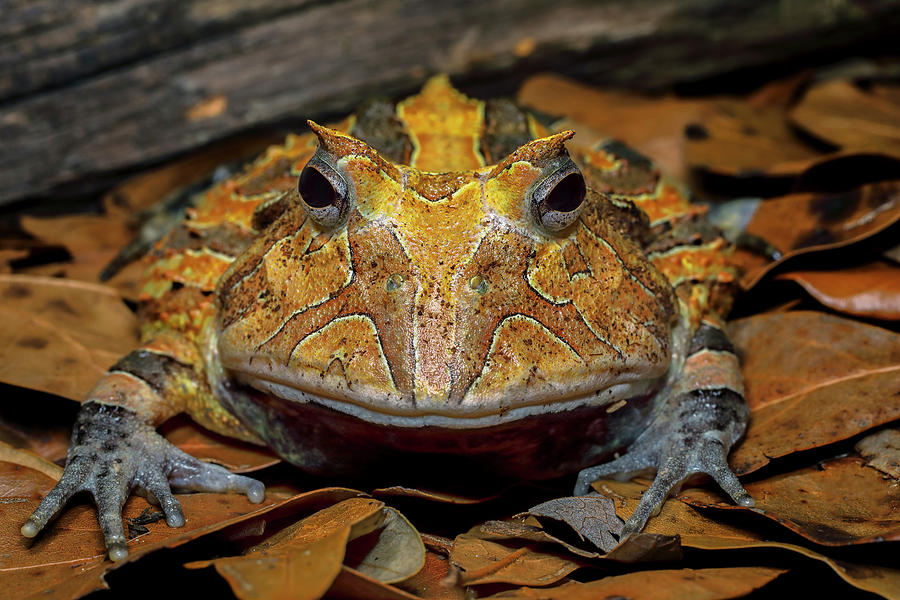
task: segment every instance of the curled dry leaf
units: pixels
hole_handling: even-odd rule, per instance
[[[0,330],[0,381],[79,400],[85,396],[111,365],[137,345],[137,326],[135,317],[122,302],[120,296],[110,287],[77,281],[34,276],[0,274],[0,321],[5,324]]]
[[[267,498],[262,505],[252,504],[241,494],[183,494],[177,496],[187,517],[186,526],[171,529],[163,520],[144,524],[147,532],[129,540],[129,554],[126,560],[116,563],[109,562],[94,507],[86,504],[69,506],[39,537],[32,539],[24,538],[18,530],[37,506],[40,499],[53,485],[53,480],[38,472],[21,466],[18,470],[1,469],[0,477],[14,477],[15,485],[0,484],[0,491],[6,491],[14,495],[1,497],[4,517],[0,521],[0,573],[6,594],[11,598],[26,598],[36,595],[53,600],[68,600],[108,586],[102,577],[107,573],[156,550],[175,547],[202,536],[248,521],[262,518],[275,509],[298,511],[305,505],[321,503],[324,499],[358,492],[335,489],[320,490],[291,498]],[[137,519],[149,505],[145,499],[133,495],[126,504],[122,513],[126,519]]]
[[[883,329],[825,314],[812,312],[791,312],[758,315],[732,322],[729,329],[731,338],[741,357],[747,400],[751,410],[750,424],[743,440],[732,453],[729,461],[738,474],[746,474],[766,465],[771,459],[846,439],[866,430],[900,418],[900,403],[896,402],[897,382],[900,377],[900,335]]]
[[[498,520],[488,521],[471,529],[467,534],[477,538],[491,540],[525,540],[535,542],[559,545],[573,555],[584,558],[601,558],[602,553],[579,547],[550,534],[543,529],[537,519],[531,517],[524,520],[513,519],[500,521]]]
[[[807,468],[744,485],[756,502],[755,507],[749,508],[735,505],[717,493],[697,488],[685,491],[678,498],[695,506],[729,510],[752,511],[766,516],[793,531],[819,544],[832,546],[900,540],[900,489],[876,471],[865,467],[863,461],[857,458],[847,458],[822,463],[819,467]]]
[[[900,479],[900,429],[886,429],[861,439],[854,447],[866,461],[867,465],[884,473],[896,479]]]
[[[344,561],[348,541],[379,532],[378,536],[354,562],[366,576],[387,582],[408,578],[420,569],[424,561],[424,546],[415,529],[396,511],[386,510],[382,502],[369,498],[351,498],[325,508],[282,530],[241,556],[189,563],[186,567],[197,568],[213,565],[221,576],[226,579],[236,595],[243,600],[278,597],[293,598],[318,598],[327,591],[338,574]]]
[[[851,269],[807,271],[795,271],[778,275],[777,279],[794,281],[800,285],[819,302],[837,311],[863,317],[888,320],[900,320],[900,267],[881,261],[877,261],[858,266]]]
[[[469,534],[463,534],[456,537],[450,555],[451,562],[461,569],[460,580],[461,585],[476,585],[492,583],[505,583],[517,585],[545,586],[556,583],[581,566],[581,562],[552,553],[537,550],[527,546],[514,548]]]
[[[395,583],[403,581],[415,575],[424,565],[426,552],[421,536],[415,528],[401,513],[390,507],[385,507],[385,520],[378,532],[368,535],[376,537],[372,540],[358,540],[366,543],[361,546],[355,544],[348,556],[348,566],[352,567],[364,575],[385,583]]]
[[[219,464],[234,472],[244,473],[254,471],[277,464],[282,461],[275,454],[266,448],[216,434],[200,426],[185,416],[179,416],[167,421],[160,431],[167,439],[182,450],[199,459]]]
[[[843,560],[839,561],[799,545],[768,540],[755,531],[710,518],[709,511],[702,512],[682,502],[668,501],[663,505],[659,514],[648,521],[645,532],[669,536],[678,536],[683,546],[706,550],[720,550],[757,548],[770,550],[764,555],[764,560],[770,560],[772,548],[796,553],[825,564],[850,585],[894,600],[900,600],[900,569],[851,563]],[[646,486],[635,481],[621,482],[610,480],[600,480],[593,485],[595,489],[616,499],[618,511],[626,518],[634,511]]]
[[[594,496],[571,497],[554,499],[530,508],[527,513],[536,517],[545,517],[565,522],[578,534],[581,539],[587,539],[595,546],[607,552],[618,544],[617,537],[621,534],[624,523],[616,514],[614,503],[608,497]]]
[[[749,234],[762,238],[780,252],[781,258],[774,262],[766,262],[749,253],[737,253],[744,272],[741,282],[745,289],[751,288],[776,266],[793,257],[816,251],[839,248],[862,240],[882,231],[900,220],[900,180],[865,185],[848,192],[829,194],[812,193],[794,194],[773,199],[757,201],[743,229]]]
[[[790,116],[792,123],[814,136],[844,149],[879,151],[900,157],[900,106],[889,97],[865,92],[848,80],[836,79],[811,87],[803,98],[792,110]]]
[[[640,598],[644,600],[716,600],[741,597],[764,586],[787,570],[759,567],[734,567],[727,568],[660,570],[633,573],[608,577],[587,583],[571,582],[551,589],[539,589],[523,588],[489,596],[488,599],[501,600],[593,600],[599,598]]]

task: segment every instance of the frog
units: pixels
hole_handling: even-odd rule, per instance
[[[160,506],[169,527],[184,526],[185,516],[172,490],[241,493],[257,504],[266,496],[262,482],[186,455],[156,432],[163,422],[182,412],[211,431],[271,448],[286,461],[312,473],[352,477],[412,457],[472,461],[498,473],[532,481],[576,474],[574,494],[585,495],[597,478],[656,473],[624,527],[623,537],[641,530],[670,494],[693,475],[708,475],[739,505],[754,503],[727,463],[727,455],[744,431],[749,417],[738,360],[724,324],[734,296],[737,273],[729,245],[682,184],[660,173],[650,160],[615,139],[595,138],[580,144],[572,129],[555,128],[509,99],[475,100],[458,91],[446,76],[434,76],[417,93],[400,101],[374,100],[328,128],[309,120],[309,131],[270,148],[243,171],[210,187],[149,253],[140,289],[141,346],[114,364],[83,401],[76,420],[63,474],[20,530],[34,538],[78,491],[92,494],[109,558],[118,562],[129,555],[121,509],[131,493],[141,493]]]

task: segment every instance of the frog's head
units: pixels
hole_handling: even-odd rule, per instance
[[[288,399],[313,400],[379,423],[474,426],[591,403],[602,404],[646,393],[667,372],[672,302],[668,287],[635,246],[601,218],[606,197],[591,190],[564,146],[573,133],[569,131],[527,142],[495,165],[449,172],[430,172],[389,161],[363,142],[347,134],[311,123],[319,147],[303,168],[288,208],[233,265],[221,282],[219,350],[225,367],[249,384]]]

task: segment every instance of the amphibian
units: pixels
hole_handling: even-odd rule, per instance
[[[181,411],[213,431],[270,446],[286,460],[314,473],[357,474],[403,455],[464,456],[511,476],[535,479],[579,472],[575,493],[584,493],[595,478],[655,468],[657,475],[625,529],[637,532],[678,483],[695,472],[709,473],[737,503],[753,503],[726,463],[727,452],[743,432],[748,415],[738,363],[723,326],[735,279],[727,245],[680,186],[660,175],[647,159],[612,140],[581,147],[571,131],[551,132],[509,100],[474,101],[455,90],[446,77],[435,77],[417,94],[398,103],[375,101],[330,129],[310,122],[311,131],[270,149],[241,174],[212,187],[152,250],[142,288],[142,346],[118,361],[85,399],[76,422],[64,475],[22,528],[23,535],[35,536],[78,490],[93,494],[110,557],[118,561],[128,554],[120,509],[130,492],[139,488],[159,501],[170,526],[181,526],[185,518],[171,488],[243,492],[256,503],[265,496],[262,483],[190,457],[167,442],[154,428]]]

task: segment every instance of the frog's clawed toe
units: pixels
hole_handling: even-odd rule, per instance
[[[182,509],[171,488],[214,492],[237,491],[245,493],[252,502],[261,502],[264,495],[264,486],[258,481],[232,473],[219,466],[201,462],[173,446],[132,412],[119,406],[108,406],[90,402],[83,405],[76,424],[65,470],[57,485],[43,500],[22,528],[21,533],[27,537],[35,537],[76,493],[86,491],[92,494],[98,508],[98,518],[110,558],[114,561],[123,560],[128,554],[121,509],[132,490],[139,490],[161,506],[168,525],[178,528],[186,523]]]

